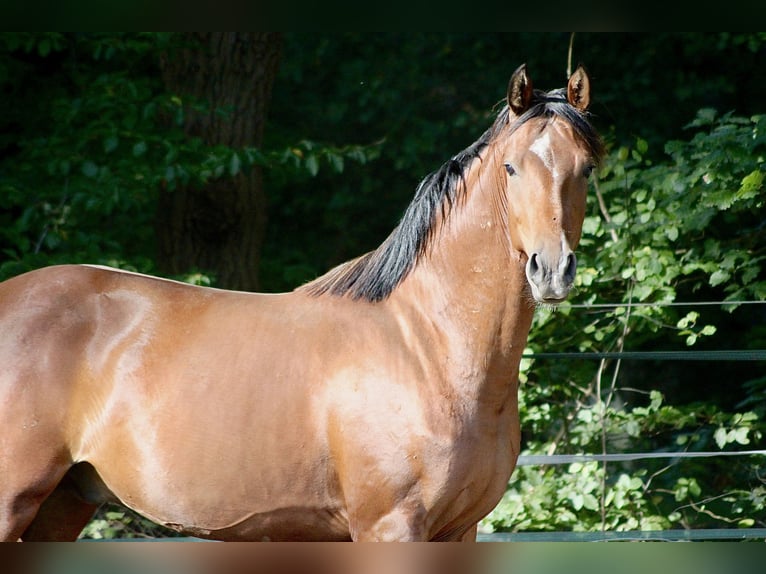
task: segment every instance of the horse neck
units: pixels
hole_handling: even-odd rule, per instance
[[[392,300],[408,306],[413,314],[421,317],[423,330],[443,347],[455,371],[448,376],[467,391],[480,393],[493,400],[505,400],[511,388],[515,391],[519,363],[535,309],[528,292],[524,256],[512,248],[506,213],[502,174],[495,158],[489,152],[483,159],[474,161],[465,175],[466,193],[457,200],[444,220],[440,221],[428,247],[411,274],[392,295]]]

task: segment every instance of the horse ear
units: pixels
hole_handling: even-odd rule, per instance
[[[507,98],[509,107],[517,116],[522,114],[528,109],[532,98],[533,88],[531,81],[528,76],[526,70],[526,64],[521,64],[512,75],[509,84]]]
[[[582,112],[586,111],[590,104],[590,80],[588,75],[583,66],[581,64],[570,77],[567,86],[567,102]]]

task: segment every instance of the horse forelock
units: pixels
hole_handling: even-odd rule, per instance
[[[522,125],[533,119],[560,117],[572,126],[574,134],[586,148],[596,162],[602,157],[603,149],[600,137],[590,123],[586,113],[581,112],[567,102],[564,89],[547,92],[535,91],[529,110],[517,118],[512,118],[507,104],[501,109],[491,127],[485,131],[479,139],[424,178],[417,187],[415,195],[395,229],[377,249],[334,268],[324,275],[298,288],[314,296],[328,294],[373,302],[385,300],[409,273],[427,249],[441,215],[442,221],[466,191],[465,173],[474,160],[480,159],[485,149],[500,138],[509,136]]]
[[[503,110],[506,114],[507,120],[510,125],[510,134],[531,120],[537,118],[561,118],[572,127],[574,135],[587,150],[594,162],[598,163],[604,154],[603,142],[590,121],[590,114],[580,110],[569,104],[566,98],[566,89],[562,88],[546,92],[535,90],[529,108],[518,118],[510,119],[507,107]]]

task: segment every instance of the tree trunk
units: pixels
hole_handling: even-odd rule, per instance
[[[282,40],[279,33],[257,32],[186,32],[177,49],[161,58],[162,76],[168,90],[186,100],[203,100],[208,104],[203,111],[185,107],[184,129],[189,136],[201,138],[205,144],[237,147],[261,146],[267,109],[279,61]],[[266,222],[266,204],[261,168],[257,167],[232,177],[224,176],[201,187],[188,186],[160,192],[157,219],[158,266],[163,273],[176,274],[198,271],[211,274],[219,287],[251,291],[259,289],[258,270]]]

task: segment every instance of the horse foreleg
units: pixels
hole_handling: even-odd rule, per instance
[[[426,540],[425,524],[421,516],[423,512],[416,512],[406,509],[395,509],[373,520],[361,520],[351,525],[352,539],[357,542],[365,542],[374,541],[379,542],[410,541],[414,542]]]
[[[465,532],[460,539],[461,542],[476,542],[477,536],[478,524],[475,524]]]
[[[24,496],[6,496],[0,496],[0,542],[12,542],[19,541],[26,528],[33,520],[40,505],[34,500]]]
[[[82,500],[67,475],[50,495],[43,502],[32,522],[25,530],[21,536],[22,541],[73,541],[77,539],[82,530],[86,526],[100,505],[86,502]]]
[[[0,542],[24,541],[68,541],[75,540],[98,508],[98,505],[86,503],[79,499],[74,492],[66,488],[56,488],[41,504],[39,495],[25,494],[4,497],[0,502]]]
[[[45,498],[53,491],[64,472],[57,473],[53,470],[41,471],[30,464],[26,467],[22,464],[14,466],[7,464],[0,464],[0,509],[0,541],[16,541],[22,538],[25,531],[34,520]],[[26,459],[19,458],[29,464],[31,458],[27,455]],[[0,463],[6,462],[0,459]]]
[[[84,501],[78,496],[75,485],[68,473],[71,464],[65,457],[41,450],[38,445],[27,445],[25,449],[23,443],[19,441],[13,444],[20,447],[0,454],[0,541],[32,540],[75,540],[98,506]]]

